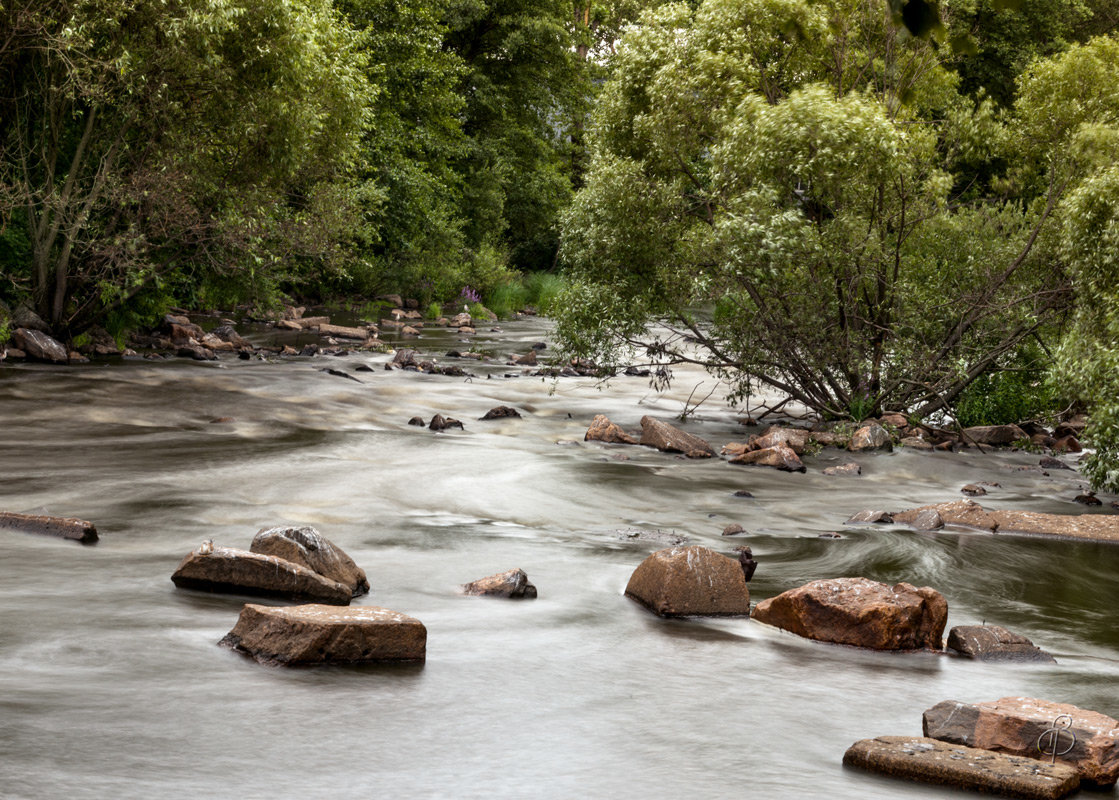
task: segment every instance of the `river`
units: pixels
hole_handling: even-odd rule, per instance
[[[962,484],[985,480],[1001,484],[982,500],[988,506],[1078,514],[1076,473],[1017,469],[1037,464],[1037,454],[924,453],[858,454],[862,477],[823,476],[820,468],[851,459],[832,449],[807,459],[807,475],[678,458],[648,449],[583,443],[583,433],[597,412],[632,430],[644,413],[672,421],[699,382],[698,398],[713,386],[711,377],[681,369],[671,390],[658,394],[641,377],[620,377],[604,387],[591,378],[540,379],[499,362],[461,362],[473,380],[383,370],[386,354],[287,360],[0,366],[0,510],[82,517],[96,523],[102,538],[95,546],[3,531],[0,540],[0,794],[7,798],[295,797],[940,798],[942,791],[844,769],[842,754],[857,739],[887,734],[920,735],[922,711],[943,700],[979,701],[1026,694],[1119,716],[1119,632],[1113,610],[1119,591],[1119,546],[1034,538],[844,526],[847,517],[863,508],[899,509],[959,498]],[[632,528],[678,535],[728,554],[749,542],[760,566],[750,588],[755,602],[813,579],[849,576],[933,586],[949,599],[949,625],[995,623],[1023,634],[1057,657],[1057,666],[988,664],[929,654],[890,654],[817,643],[743,619],[668,621],[653,616],[622,595],[630,573],[658,545],[618,533]],[[266,667],[216,644],[235,622],[244,598],[176,590],[169,578],[179,561],[203,540],[246,549],[257,529],[282,524],[314,525],[366,569],[373,589],[356,603],[383,606],[417,617],[428,627],[427,662],[421,667],[290,669]],[[547,339],[547,321],[528,318],[463,343],[454,332],[430,332],[414,344],[427,356],[469,347],[503,356]],[[523,567],[540,591],[536,601],[505,601],[459,595],[457,585],[513,567]],[[685,428],[720,446],[748,434],[716,395],[700,406]],[[406,423],[437,412],[459,418],[466,429],[435,433]],[[496,405],[513,405],[524,417],[483,422],[477,418]],[[731,522],[745,526],[746,537],[722,537]],[[349,371],[362,383],[324,373],[324,366]]]

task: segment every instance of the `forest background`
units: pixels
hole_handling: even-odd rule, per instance
[[[0,343],[8,337],[14,308],[29,307],[71,345],[98,327],[116,336],[159,319],[167,309],[352,301],[396,291],[428,303],[484,302],[503,312],[544,298],[566,353],[594,359],[605,373],[641,358],[664,380],[675,362],[699,361],[745,397],[763,382],[826,418],[860,419],[887,411],[989,424],[1086,408],[1096,451],[1084,468],[1096,487],[1119,488],[1119,0],[1085,0],[716,0],[698,2],[502,0],[0,0]]]

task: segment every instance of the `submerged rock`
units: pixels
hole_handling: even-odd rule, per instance
[[[343,550],[310,526],[298,527],[277,527],[262,529],[254,536],[250,548],[250,552],[277,557],[304,566],[329,579],[349,586],[354,597],[368,593],[370,587],[366,574]]]
[[[350,586],[327,578],[309,568],[278,557],[229,548],[214,547],[210,553],[196,551],[187,555],[172,575],[172,581],[180,588],[214,592],[277,597],[288,599],[316,601],[336,605],[348,605],[353,594]]]
[[[509,406],[497,406],[487,412],[484,416],[480,418],[483,421],[507,418],[521,418],[521,414],[516,409]]]
[[[980,626],[956,626],[950,630],[947,643],[947,649],[959,655],[981,661],[999,661],[1056,663],[1055,659],[1048,653],[1035,646],[1029,639],[999,626],[989,625]]]
[[[921,513],[932,510],[939,514],[944,524],[964,528],[983,530],[1003,534],[1046,535],[1095,541],[1119,542],[1119,515],[1086,513],[1074,515],[1065,515],[1026,511],[1002,510],[987,510],[973,500],[960,500],[952,502],[921,507],[893,514],[894,521],[911,526]]]
[[[389,609],[368,606],[343,608],[331,605],[312,604],[289,607],[273,607],[246,603],[234,628],[221,640],[220,644],[247,653],[259,661],[286,665],[349,664],[386,662],[416,662],[425,660],[427,631],[419,620]]]
[[[464,429],[462,422],[456,419],[448,417],[444,417],[440,414],[436,414],[432,419],[428,426],[430,430],[438,432],[451,428],[455,428]]]
[[[1069,722],[1066,733],[1061,734],[1056,761],[1077,769],[1083,782],[1105,788],[1113,786],[1119,776],[1119,720],[1071,705],[1024,697],[1006,697],[998,700],[971,704],[946,700],[923,712],[923,728],[926,736],[946,742],[993,750],[1020,756],[1037,757],[1039,740],[1048,731],[1052,730],[1060,717],[1066,715]],[[1075,734],[1075,742],[1068,752],[1060,753],[1073,741],[1069,733]]]
[[[906,780],[1031,800],[1058,800],[1076,791],[1081,783],[1076,769],[1059,764],[1053,765],[1033,759],[993,752],[989,750],[950,744],[930,738],[906,736],[884,736],[856,741],[843,756],[843,765]]]
[[[0,529],[16,530],[29,533],[59,537],[85,543],[93,543],[99,540],[95,525],[87,520],[39,515],[30,515],[11,512],[0,512]]]
[[[516,568],[477,580],[462,586],[462,591],[469,595],[532,599],[538,596],[537,589],[529,580],[524,570]]]
[[[666,617],[689,616],[748,616],[750,611],[750,594],[739,562],[701,546],[689,546],[660,550],[647,557],[634,571],[624,593],[641,603],[657,615]]]
[[[861,466],[853,462],[828,467],[823,470],[823,475],[834,476],[840,475],[855,476],[861,475]]]
[[[707,458],[714,457],[715,453],[709,443],[703,439],[650,416],[642,416],[640,423],[642,428],[641,445],[653,447],[663,452],[675,452],[682,453],[689,458]]]
[[[812,639],[881,650],[941,649],[941,637],[947,619],[947,601],[934,589],[902,583],[891,586],[864,578],[839,578],[814,581],[757,604],[752,615],[754,619]]]

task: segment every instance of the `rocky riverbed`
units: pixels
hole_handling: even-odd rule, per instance
[[[547,321],[532,318],[512,323],[421,329],[419,337],[379,333],[393,353],[337,345],[340,355],[131,359],[64,365],[24,362],[0,369],[0,510],[91,520],[100,538],[95,545],[0,528],[0,700],[5,720],[0,783],[12,797],[137,797],[154,793],[222,795],[234,773],[246,798],[362,791],[403,797],[478,797],[510,790],[546,797],[719,796],[940,797],[941,791],[842,769],[843,752],[856,740],[888,735],[921,736],[921,712],[947,700],[976,704],[1007,696],[1038,697],[1116,716],[1119,640],[1109,606],[1119,587],[1119,545],[1012,535],[950,524],[924,531],[902,524],[844,524],[861,510],[896,512],[960,500],[963,486],[983,486],[982,509],[1114,517],[1110,496],[1089,510],[1075,455],[971,446],[956,452],[907,446],[857,452],[824,445],[799,454],[804,473],[733,463],[722,447],[765,435],[768,424],[747,427],[714,396],[683,424],[677,419],[696,385],[711,389],[710,377],[682,369],[671,391],[654,393],[642,377],[548,377]],[[424,665],[283,670],[261,666],[216,643],[233,629],[246,602],[287,603],[175,588],[168,577],[199,542],[244,549],[261,528],[315,526],[367,573],[370,593],[352,598],[350,608],[384,608],[422,621],[427,633]],[[731,558],[747,544],[758,564],[748,589],[754,604],[813,581],[856,577],[937,589],[948,602],[947,625],[1001,625],[1053,655],[1058,663],[981,661],[928,652],[877,652],[811,640],[744,617],[662,619],[623,594],[634,571],[653,551],[698,544]],[[644,416],[671,424],[712,445],[714,457],[584,439],[599,413],[639,440]],[[540,593],[529,602],[468,596],[463,585],[520,566]],[[269,327],[242,331],[253,348],[302,349],[311,332]],[[461,367],[461,376],[391,365],[404,348],[414,350],[412,363]],[[462,423],[433,431],[435,415]],[[316,758],[293,759],[314,741]],[[1075,469],[1042,466],[1043,456]],[[484,418],[499,406],[518,412]],[[852,462],[859,470],[824,474]]]

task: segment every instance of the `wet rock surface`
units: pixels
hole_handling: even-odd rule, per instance
[[[864,578],[838,578],[812,582],[758,603],[752,615],[758,621],[816,640],[881,650],[941,649],[941,638],[947,619],[947,601],[934,589],[902,583],[891,586]]]
[[[426,659],[426,627],[417,619],[392,610],[371,606],[342,608],[332,605],[312,604],[289,607],[273,607],[246,603],[234,628],[219,643],[245,653],[262,662],[296,666],[303,665],[420,662]]]
[[[1048,653],[1035,646],[1029,639],[999,626],[985,625],[981,626],[956,626],[950,630],[947,642],[947,649],[959,655],[981,661],[995,661],[1056,663],[1055,659]]]
[[[1119,721],[1106,715],[1065,704],[1027,697],[1006,697],[998,700],[972,704],[946,700],[923,712],[924,735],[942,741],[1027,757],[1040,757],[1038,741],[1064,715],[1070,720],[1066,732],[1060,735],[1057,762],[1076,769],[1085,783],[1104,788],[1113,786],[1119,776]]]
[[[960,500],[954,502],[924,506],[893,514],[894,522],[912,526],[920,515],[931,510],[937,512],[946,526],[983,530],[1001,534],[1045,535],[1096,541],[1119,542],[1119,515],[1086,513],[1077,515],[1064,515],[1039,512],[1008,510],[988,510],[972,500]]]
[[[31,360],[53,363],[68,363],[70,354],[64,345],[43,331],[27,328],[16,328],[12,333],[12,343]]]
[[[350,587],[354,597],[366,594],[370,587],[365,571],[358,567],[348,554],[311,526],[297,527],[276,527],[263,529],[255,535],[250,546],[250,552],[277,557],[308,568],[324,577]]]
[[[843,765],[907,780],[1032,800],[1054,800],[1065,797],[1079,789],[1080,779],[1076,770],[1061,764],[1052,765],[1033,759],[951,744],[924,737],[898,736],[883,736],[856,742],[844,754]]]
[[[715,452],[707,441],[701,438],[662,421],[646,415],[641,418],[642,435],[640,441],[641,445],[653,447],[663,452],[682,453],[689,458],[709,458],[715,456]]]
[[[639,441],[628,434],[619,426],[611,421],[604,415],[595,415],[584,437],[584,441],[599,441],[608,443],[637,445]]]
[[[463,593],[468,595],[532,599],[538,596],[537,588],[529,580],[524,570],[519,568],[515,568],[510,570],[480,579],[466,584],[461,587]]]
[[[0,530],[4,529],[36,534],[59,537],[87,544],[98,541],[98,533],[94,524],[88,521],[74,518],[22,514],[11,512],[0,512]]]
[[[806,472],[806,467],[794,451],[785,445],[777,445],[768,448],[743,452],[728,459],[729,463],[745,465],[768,467],[787,472]]]
[[[657,615],[666,617],[689,616],[748,616],[750,611],[750,595],[739,562],[701,546],[688,546],[660,550],[647,557],[633,572],[625,590],[626,595],[636,600]]]
[[[891,450],[893,445],[892,439],[888,431],[876,422],[872,422],[857,429],[852,435],[848,446],[849,450],[857,452],[881,450]]]
[[[214,547],[210,553],[195,551],[186,556],[172,575],[172,580],[178,588],[214,592],[276,597],[295,600],[314,601],[336,605],[348,605],[352,596],[351,587],[325,577],[306,567],[280,558],[232,548]]]

